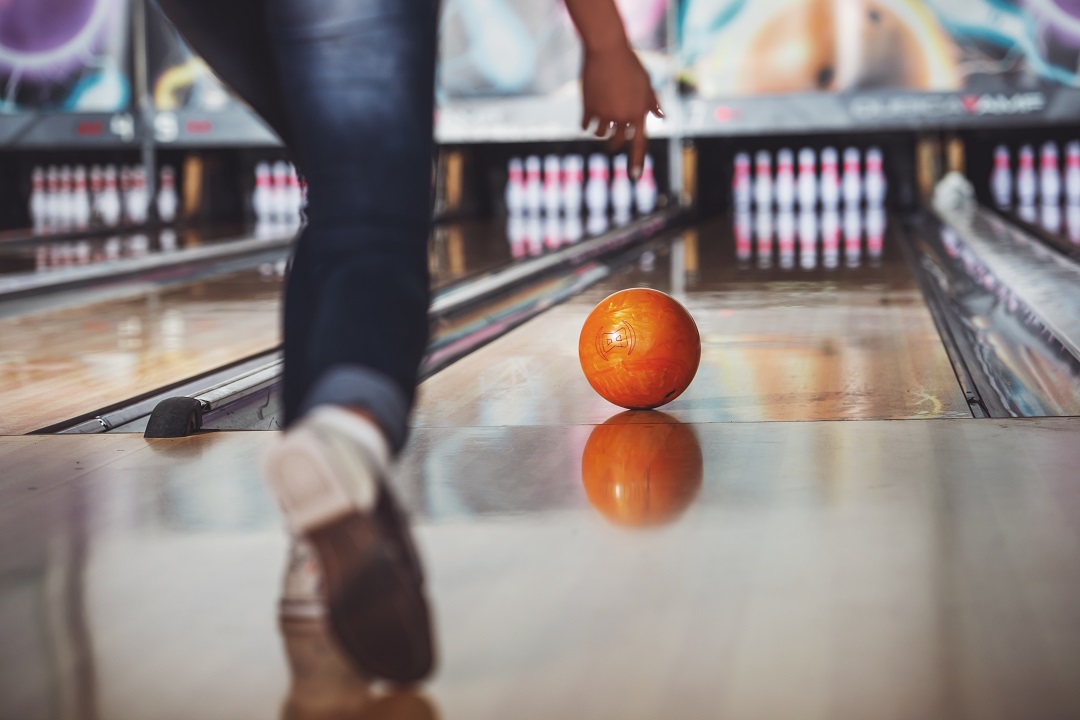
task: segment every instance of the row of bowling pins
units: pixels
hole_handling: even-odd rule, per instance
[[[587,236],[592,237],[606,232],[612,224],[618,226],[629,222],[630,215],[615,215],[610,219],[606,213],[590,213],[583,219],[580,213],[571,212],[561,216],[557,214],[513,213],[508,216],[507,231],[507,238],[513,258],[518,259],[529,256],[537,256],[548,250],[555,250],[562,246],[575,243]]]
[[[865,232],[867,253],[872,261],[879,260],[883,252],[886,217],[881,205],[872,205],[864,210],[848,205],[841,214],[836,208],[828,208],[819,213],[812,209],[800,210],[797,214],[791,210],[780,210],[774,214],[769,208],[758,208],[752,216],[748,208],[738,209],[735,214],[735,239],[737,260],[747,263],[753,255],[756,240],[758,265],[763,268],[771,267],[773,243],[777,246],[780,268],[787,269],[794,268],[797,244],[800,267],[813,270],[817,264],[819,244],[823,264],[828,270],[838,267],[842,240],[845,263],[850,267],[858,267],[862,253],[862,237]]]
[[[1009,148],[999,144],[994,151],[993,168],[990,179],[990,185],[995,204],[1002,208],[1012,207],[1014,189],[1019,206],[1034,206],[1037,198],[1042,205],[1060,205],[1063,187],[1066,202],[1070,204],[1080,204],[1080,141],[1069,142],[1065,149],[1065,167],[1063,173],[1060,166],[1058,144],[1049,140],[1041,146],[1039,169],[1036,174],[1033,146],[1029,145],[1020,146],[1017,157],[1017,168],[1014,176]]]
[[[815,208],[819,202],[823,209],[835,209],[843,198],[845,206],[856,207],[865,199],[868,206],[882,205],[886,194],[886,183],[881,149],[870,147],[866,153],[864,174],[859,148],[849,147],[844,150],[842,174],[838,165],[838,154],[836,148],[826,147],[821,152],[821,166],[819,175],[816,154],[812,148],[802,148],[798,154],[798,167],[796,172],[794,152],[789,149],[781,149],[776,156],[776,170],[774,176],[771,153],[762,149],[755,154],[753,173],[751,177],[751,158],[747,152],[737,153],[734,159],[732,190],[736,209],[750,207],[752,201],[759,209],[774,206],[782,210],[791,210],[797,203],[803,211]]]
[[[30,216],[35,231],[54,231],[79,230],[94,226],[116,227],[123,222],[138,225],[145,224],[149,218],[150,198],[145,169],[140,166],[118,166],[109,164],[102,166],[94,165],[88,171],[84,165],[41,168],[35,166],[31,174]],[[161,169],[156,200],[157,218],[165,224],[175,221],[178,203],[174,170],[167,166]]]
[[[252,196],[252,205],[257,225],[263,226],[284,225],[291,227],[297,226],[302,222],[304,209],[307,203],[307,184],[298,176],[295,166],[282,160],[272,163],[266,162],[258,162],[255,168],[255,184]]]
[[[1017,207],[1018,216],[1026,222],[1039,225],[1049,232],[1056,235],[1063,232],[1063,220],[1065,234],[1072,243],[1080,245],[1080,203],[1068,202],[1065,207],[1063,214],[1061,205],[1055,204],[1042,204],[1038,208],[1032,204],[1023,204]]]
[[[634,182],[630,180],[627,155],[621,154],[614,157],[609,168],[609,159],[605,154],[595,153],[588,157],[588,179],[584,174],[584,158],[580,155],[547,155],[541,164],[540,156],[532,155],[525,158],[510,158],[508,165],[508,180],[505,190],[505,202],[509,214],[537,214],[543,211],[550,215],[558,215],[561,211],[570,216],[580,215],[583,201],[589,215],[595,216],[607,213],[609,208],[619,217],[627,217],[635,206],[638,213],[647,214],[656,209],[658,193],[651,156],[646,155],[641,176]]]

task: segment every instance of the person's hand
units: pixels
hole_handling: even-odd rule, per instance
[[[645,119],[650,112],[660,118],[664,117],[646,71],[633,51],[627,45],[600,51],[586,50],[582,72],[583,117],[582,128],[587,130],[592,122],[596,122],[594,133],[601,138],[609,137],[611,149],[616,150],[630,142],[629,164],[631,173],[636,179],[640,174],[646,151]]]

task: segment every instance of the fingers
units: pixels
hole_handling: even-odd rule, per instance
[[[663,119],[665,116],[654,91],[651,94],[651,99],[649,111],[658,118]]]
[[[608,142],[608,146],[609,150],[614,151],[618,150],[625,144],[627,137],[627,133],[629,126],[625,124],[618,124]]]
[[[608,137],[611,130],[611,122],[603,117],[599,118],[593,134],[600,139],[604,139]]]

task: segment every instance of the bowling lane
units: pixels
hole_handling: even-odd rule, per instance
[[[972,417],[932,319],[886,217],[854,217],[802,219],[722,218],[693,229],[668,245],[658,246],[608,280],[526,324],[444,370],[422,385],[415,421],[419,427],[588,424],[602,422],[619,410],[591,391],[575,357],[581,323],[595,303],[611,292],[629,286],[650,286],[670,293],[685,303],[699,324],[703,342],[702,364],[690,389],[663,410],[684,422],[905,419]]]

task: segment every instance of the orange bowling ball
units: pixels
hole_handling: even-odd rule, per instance
[[[662,412],[642,412],[626,411],[613,417],[593,429],[585,445],[582,460],[582,481],[590,504],[606,518],[619,525],[635,527],[665,524],[680,516],[697,496],[703,479],[703,457],[696,435],[691,427]]]
[[[579,340],[579,359],[587,380],[597,393],[612,403],[630,409],[651,409],[672,401],[688,387],[698,369],[701,350],[699,333],[693,318],[683,306],[665,293],[647,288],[631,288],[614,293],[599,303],[586,318]]]

